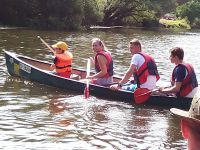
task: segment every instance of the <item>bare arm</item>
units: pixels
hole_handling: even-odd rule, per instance
[[[101,55],[97,56],[97,60],[99,64],[100,70],[101,71],[89,77],[89,79],[96,78],[100,78],[104,76],[107,72],[107,64],[106,66],[107,62],[107,59],[104,57],[106,56]]]
[[[179,92],[182,84],[182,82],[175,82],[173,86],[165,88],[161,88],[160,91],[166,93],[174,93],[175,94]]]
[[[136,66],[132,64],[132,65],[129,66],[129,68],[125,74],[121,81],[120,80],[118,85],[111,85],[110,88],[112,90],[119,90],[120,89],[120,85],[125,84],[127,81],[128,83],[128,81],[133,74],[134,74],[136,70]]]
[[[129,82],[128,81],[132,75],[136,72],[136,66],[133,64],[129,66],[129,68],[122,79],[119,83],[122,84],[127,83],[125,82]]]

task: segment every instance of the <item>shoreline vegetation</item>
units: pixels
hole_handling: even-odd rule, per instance
[[[96,27],[101,28],[137,27],[152,28],[167,28],[172,29],[181,28],[185,29],[200,28],[200,0],[170,0],[166,1],[154,0],[131,0],[133,1],[125,0],[123,2],[120,0],[59,0],[49,0],[48,3],[40,0],[31,0],[31,2],[26,0],[20,0],[16,1],[10,0],[0,0],[0,25],[5,26],[16,27],[25,27],[34,29],[57,30],[66,30],[70,31],[77,30],[83,30]]]
[[[163,18],[159,20],[159,22],[163,27],[168,28],[173,28],[171,29],[176,28],[191,29],[191,27],[187,20],[185,19],[181,19],[171,20],[163,19]]]

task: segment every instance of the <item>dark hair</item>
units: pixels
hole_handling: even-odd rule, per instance
[[[141,44],[138,39],[132,39],[130,42],[130,44],[132,44],[140,47],[141,50]]]
[[[171,49],[170,52],[173,57],[177,56],[180,60],[183,60],[184,56],[184,52],[182,48],[178,47],[175,47]]]

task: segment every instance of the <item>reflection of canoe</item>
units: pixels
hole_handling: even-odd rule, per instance
[[[81,79],[79,78],[84,79],[86,75],[86,71],[79,69],[73,69],[72,74],[72,78],[70,79],[64,78],[50,73],[49,70],[50,63],[49,63],[42,61],[37,60],[27,57],[6,51],[5,50],[5,55],[7,68],[10,75],[21,77],[32,81],[39,82],[39,83],[60,88],[67,90],[79,91],[79,92],[83,93],[86,84],[78,80]],[[120,91],[113,91],[111,90],[107,87],[100,86],[98,85],[90,84],[90,94],[98,96],[108,98],[111,100],[117,101],[121,101],[130,103],[134,103],[133,93],[128,91],[118,90]],[[188,109],[191,103],[191,99],[187,98],[165,97],[167,96],[151,96],[151,97],[146,104],[157,105],[155,106],[172,107],[183,108]],[[120,77],[114,77],[114,82],[120,81]],[[78,75],[79,79],[77,77]]]

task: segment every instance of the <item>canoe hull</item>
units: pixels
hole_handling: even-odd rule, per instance
[[[80,93],[84,93],[84,89],[86,85],[85,83],[80,81],[76,79],[71,79],[65,78],[52,74],[48,69],[51,64],[47,62],[37,60],[27,57],[6,51],[5,52],[5,56],[7,69],[10,75],[15,76],[16,76],[32,81],[62,89],[76,91]],[[128,91],[121,90],[117,91],[113,91],[111,90],[107,87],[91,84],[90,85],[90,94],[111,100],[116,101],[120,101],[129,103],[134,104],[134,100],[133,93]],[[178,98],[174,97],[158,96],[151,96],[150,99],[144,104],[166,107],[175,107],[185,109],[189,109],[192,99],[190,98]],[[73,69],[72,73],[80,76],[80,78],[84,79],[86,75],[86,71],[79,69]],[[120,80],[120,78],[118,77],[114,77],[114,81],[116,82]]]

